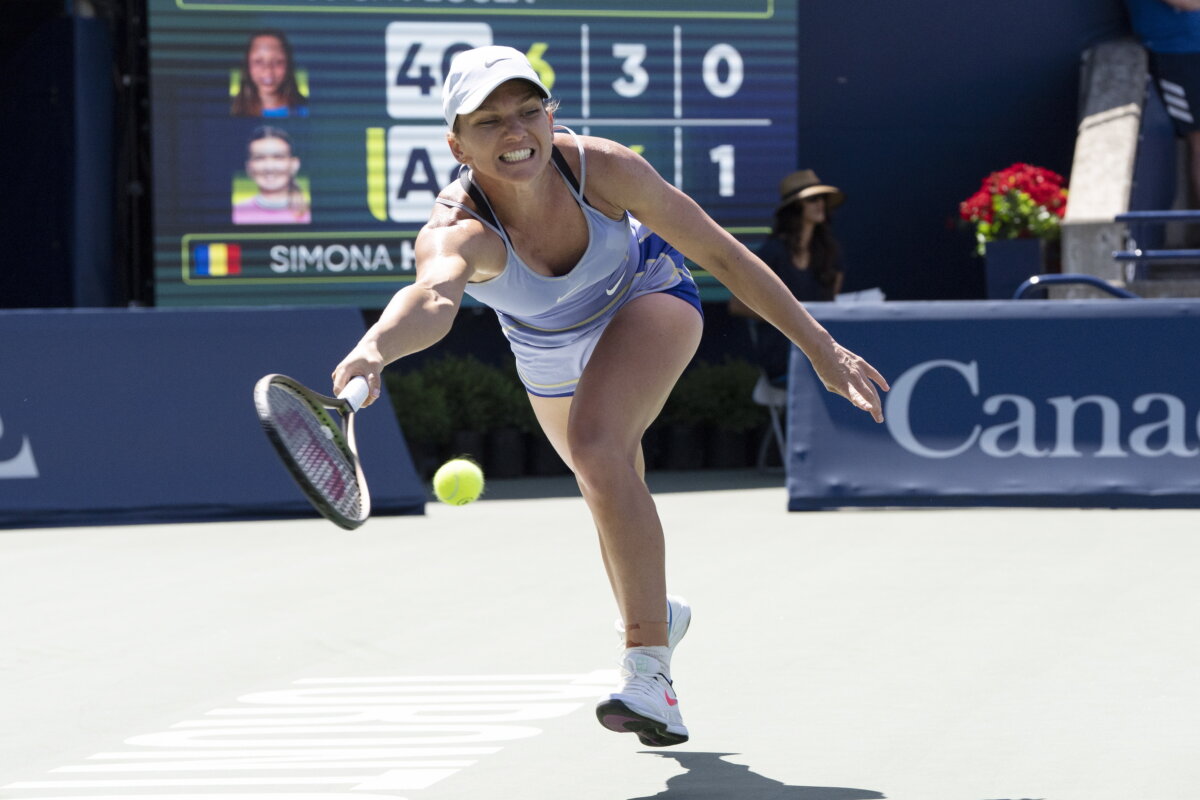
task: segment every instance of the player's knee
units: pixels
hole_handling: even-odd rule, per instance
[[[622,480],[627,472],[636,467],[636,452],[614,437],[595,430],[586,430],[586,426],[579,426],[582,430],[569,432],[571,458],[575,472],[580,481],[593,488],[602,490],[613,481]]]

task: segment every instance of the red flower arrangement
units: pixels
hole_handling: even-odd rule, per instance
[[[974,224],[978,254],[983,255],[987,242],[1003,239],[1032,238],[1054,238],[1059,235],[1061,222],[1066,210],[1068,193],[1062,176],[1050,170],[1022,163],[1016,163],[1006,169],[992,173],[984,179],[979,190],[960,205],[960,214],[963,220]]]

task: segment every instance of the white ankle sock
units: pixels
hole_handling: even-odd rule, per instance
[[[660,666],[662,674],[670,680],[670,660],[671,654],[670,649],[666,646],[637,646],[624,649],[627,655],[634,654],[643,654],[657,661]]]

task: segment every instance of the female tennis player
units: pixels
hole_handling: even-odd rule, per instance
[[[701,302],[684,257],[708,270],[755,312],[783,332],[803,351],[826,386],[882,422],[879,388],[888,389],[885,379],[863,359],[839,345],[808,313],[767,266],[717,224],[694,201],[662,179],[645,160],[617,142],[575,134],[554,124],[555,102],[523,54],[509,47],[487,46],[460,53],[452,62],[442,93],[449,148],[463,167],[459,180],[444,188],[416,241],[416,281],[396,294],[380,317],[332,374],[336,393],[355,375],[367,376],[375,399],[384,365],[434,344],[447,334],[465,293],[496,311],[536,415],[547,436],[574,473],[598,530],[602,557],[624,625],[623,685],[597,707],[600,723],[614,731],[635,733],[646,746],[674,745],[688,739],[671,681],[670,655],[689,624],[692,611],[680,597],[667,597],[663,529],[644,479],[641,439],[699,345],[702,327]]]

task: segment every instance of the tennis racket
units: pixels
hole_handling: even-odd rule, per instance
[[[353,421],[354,415],[368,395],[368,382],[360,376],[353,378],[337,398],[320,395],[285,375],[269,374],[258,380],[254,389],[255,406],[264,431],[293,478],[319,513],[344,529],[352,530],[363,524],[370,515],[370,498],[357,453]]]

